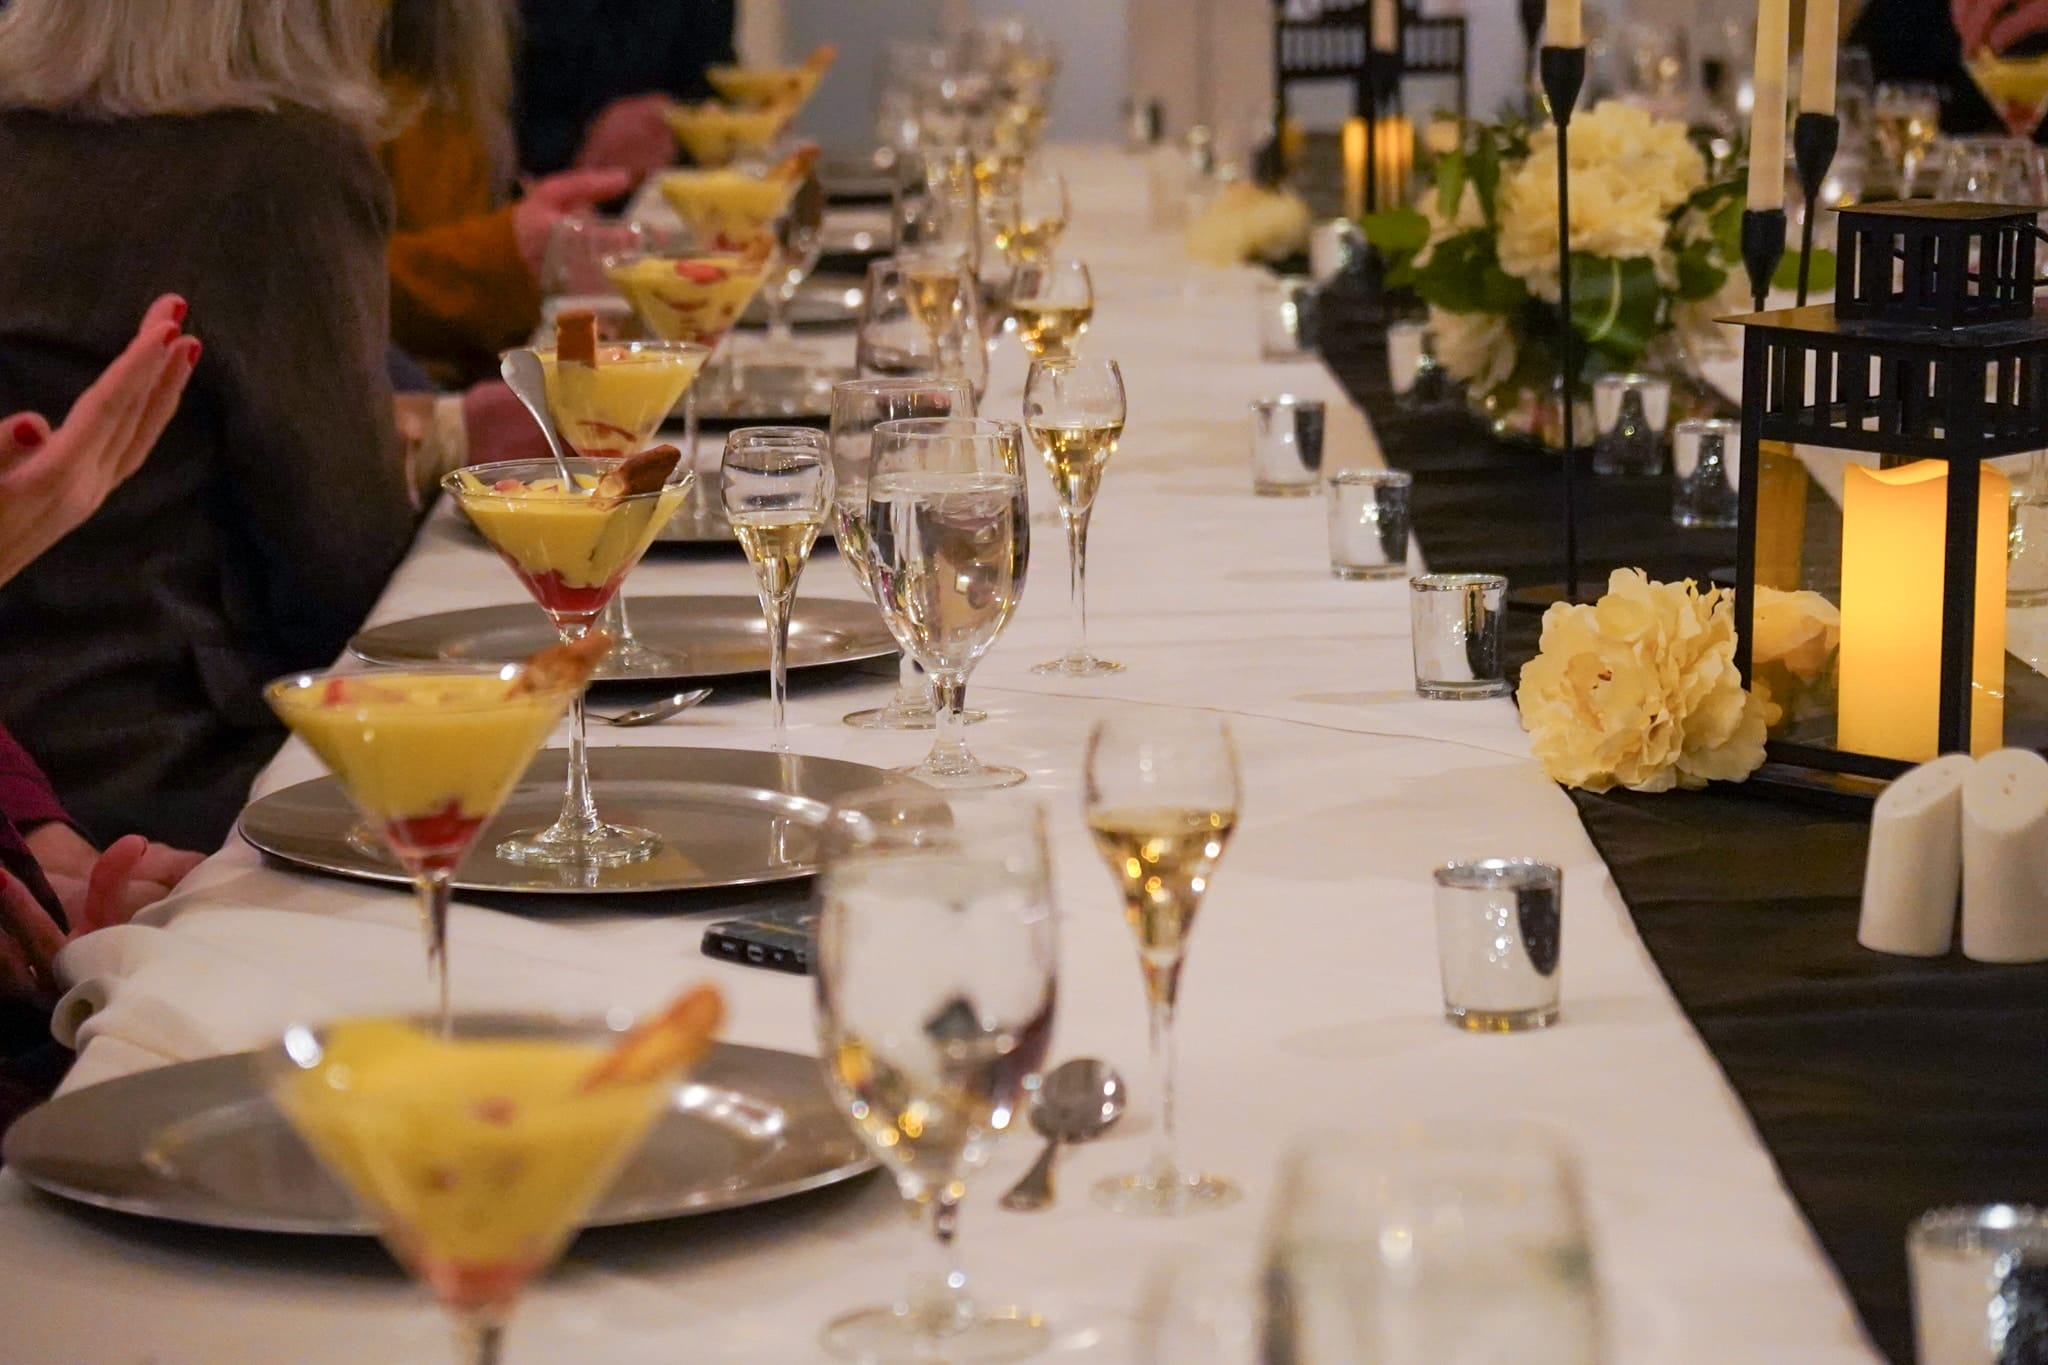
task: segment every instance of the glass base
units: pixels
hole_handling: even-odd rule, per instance
[[[876,730],[909,731],[928,731],[936,728],[936,711],[928,705],[922,708],[899,708],[892,706],[855,711],[842,717],[842,723],[853,728]],[[969,709],[963,712],[963,723],[971,725],[987,720],[985,711]]]
[[[950,1330],[935,1334],[916,1316],[887,1306],[849,1312],[829,1322],[820,1335],[821,1344],[832,1357],[872,1365],[985,1365],[1026,1359],[1044,1352],[1052,1337],[1041,1319],[1018,1310],[972,1311],[970,1316],[948,1325]]]
[[[1444,1015],[1453,1024],[1466,1031],[1485,1033],[1510,1033],[1543,1029],[1553,1025],[1558,1020],[1558,1008],[1554,1004],[1520,1010],[1492,1010],[1465,1008],[1447,1004]]]
[[[1094,1201],[1115,1213],[1159,1217],[1176,1217],[1222,1209],[1236,1202],[1242,1193],[1231,1181],[1211,1174],[1170,1171],[1164,1174],[1136,1173],[1105,1178],[1092,1187]]]
[[[1366,566],[1333,563],[1331,567],[1332,576],[1340,580],[1355,581],[1386,581],[1407,579],[1410,575],[1408,567],[1404,562]]]
[[[1099,676],[1123,671],[1125,666],[1119,662],[1104,659],[1085,653],[1069,655],[1035,665],[1031,670],[1034,674],[1073,677],[1088,677]]]
[[[1317,486],[1313,483],[1275,483],[1255,480],[1253,487],[1255,495],[1265,497],[1283,497],[1292,498],[1314,496]]]
[[[1417,694],[1424,699],[1461,701],[1492,698],[1509,695],[1511,689],[1505,680],[1447,682],[1435,681],[1426,682],[1418,679],[1416,685]]]
[[[648,859],[661,847],[661,837],[649,830],[603,823],[588,831],[558,823],[541,830],[519,831],[496,845],[497,857],[519,864],[558,866],[618,866]]]
[[[976,763],[973,767],[934,769],[928,762],[892,770],[898,774],[916,779],[930,786],[946,790],[978,790],[1008,788],[1023,784],[1029,776],[1023,770],[1012,767]]]

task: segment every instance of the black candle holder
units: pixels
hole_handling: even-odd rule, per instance
[[[1797,283],[1797,304],[1804,307],[1808,300],[1811,262],[1819,196],[1838,147],[1840,128],[1839,118],[1832,114],[1801,112],[1796,117],[1793,129],[1794,158],[1804,204]]]
[[[1784,209],[1767,210],[1745,209],[1741,220],[1740,247],[1756,312],[1764,311],[1769,292],[1784,254],[1787,237],[1787,219]]]
[[[1559,354],[1564,513],[1564,599],[1579,601],[1580,575],[1578,535],[1575,421],[1577,366],[1570,272],[1569,165],[1568,131],[1572,113],[1584,82],[1587,56],[1583,47],[1544,46],[1539,52],[1539,71],[1556,137],[1559,256]]]

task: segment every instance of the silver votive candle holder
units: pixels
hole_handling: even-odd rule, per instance
[[[1285,276],[1262,281],[1259,306],[1259,328],[1262,359],[1269,361],[1289,361],[1303,359],[1311,355],[1316,344],[1317,294],[1313,282],[1306,276]]]
[[[1503,1033],[1545,1028],[1557,1021],[1560,997],[1562,872],[1551,864],[1520,858],[1485,858],[1448,863],[1435,870],[1435,911],[1445,1016],[1467,1031]]]
[[[1407,551],[1410,534],[1410,500],[1413,478],[1407,471],[1377,469],[1350,469],[1331,473],[1327,489],[1330,565],[1334,577],[1350,580],[1398,579],[1407,576]]]
[[[1310,496],[1317,490],[1322,465],[1325,413],[1324,401],[1284,394],[1251,402],[1251,468],[1254,493],[1263,496]]]
[[[1508,691],[1502,655],[1502,623],[1507,580],[1499,575],[1475,573],[1442,573],[1411,577],[1411,631],[1416,691],[1422,697],[1435,700],[1471,700],[1505,695]]]
[[[1410,399],[1426,366],[1431,363],[1428,325],[1419,320],[1401,320],[1389,324],[1386,330],[1386,351],[1390,389],[1397,399]]]
[[[1592,464],[1594,472],[1601,475],[1659,474],[1663,469],[1663,443],[1670,411],[1671,381],[1658,376],[1629,373],[1599,376],[1594,382],[1592,394],[1597,435]]]
[[[2025,1206],[1999,1204],[1936,1209],[1917,1219],[1909,1230],[1907,1243],[1918,1365],[2017,1365],[2048,1360],[2048,1212]]]
[[[1739,498],[1739,454],[1742,429],[1737,421],[1717,419],[1694,419],[1678,422],[1672,434],[1672,520],[1677,526],[1691,528],[1731,528],[1737,526]]]

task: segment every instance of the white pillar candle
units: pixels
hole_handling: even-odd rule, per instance
[[[1961,819],[1963,786],[1976,765],[1968,755],[1951,754],[1920,765],[1893,782],[1876,802],[1870,831],[1857,942],[1878,952],[1912,956],[1937,956],[1948,952],[1952,943],[1961,875]]]
[[[1962,943],[1965,956],[1978,961],[2012,963],[2048,960],[2048,897],[2044,897],[2041,876],[2048,855],[2048,760],[2029,750],[2001,749],[1979,759],[1964,783],[1962,836],[1964,877]]]
[[[1584,47],[1582,11],[1582,0],[1550,0],[1546,15],[1547,31],[1546,36],[1549,45],[1564,48]]]
[[[1756,35],[1750,153],[1746,205],[1750,210],[1775,210],[1783,207],[1785,144],[1786,79],[1789,37],[1788,0],[1759,0]]]
[[[1802,55],[1799,109],[1802,113],[1834,114],[1836,105],[1836,82],[1839,0],[1807,0]]]

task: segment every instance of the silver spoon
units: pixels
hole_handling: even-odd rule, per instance
[[[592,716],[614,726],[631,727],[650,725],[669,718],[691,708],[708,698],[713,692],[709,687],[676,694],[668,698],[620,713],[605,715],[593,712]]]
[[[501,376],[537,423],[552,453],[565,490],[578,487],[567,468],[564,446],[547,409],[545,370],[537,354],[531,349],[520,348],[506,351],[501,363]]]
[[[1031,1127],[1047,1140],[1045,1148],[1029,1171],[1000,1201],[1003,1208],[1029,1212],[1045,1208],[1053,1202],[1053,1168],[1062,1143],[1084,1143],[1102,1135],[1119,1120],[1126,1106],[1126,1090],[1120,1075],[1105,1062],[1087,1057],[1066,1061],[1044,1078],[1030,1112]]]

